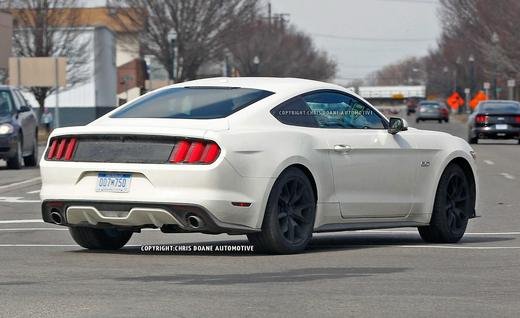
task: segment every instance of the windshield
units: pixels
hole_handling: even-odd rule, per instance
[[[208,119],[223,118],[264,98],[273,94],[272,92],[261,90],[245,88],[223,87],[185,87],[183,88],[173,88],[160,91],[138,100],[126,106],[111,116],[114,118],[166,118],[189,119]]]
[[[0,90],[0,116],[4,116],[9,114],[12,112],[13,108],[13,103],[12,101],[10,92],[6,90]]]
[[[481,105],[481,111],[487,113],[515,113],[520,112],[520,104],[516,103],[485,103]]]

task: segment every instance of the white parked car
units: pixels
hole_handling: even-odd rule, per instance
[[[408,128],[404,119],[386,118],[365,100],[340,86],[309,80],[273,78],[213,78],[177,84],[151,92],[117,109],[86,126],[56,129],[51,135],[41,164],[42,186],[41,192],[43,220],[69,227],[71,235],[78,244],[88,249],[118,249],[125,245],[133,233],[145,228],[157,228],[167,233],[188,232],[246,234],[256,249],[276,253],[292,253],[304,250],[314,232],[401,227],[417,227],[423,239],[428,242],[449,243],[460,241],[469,219],[475,216],[475,200],[478,193],[473,149],[464,140],[445,133]]]

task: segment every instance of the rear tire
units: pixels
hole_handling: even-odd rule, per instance
[[[122,248],[130,239],[133,233],[132,231],[113,229],[100,229],[84,227],[69,227],[69,232],[76,243],[82,247],[94,250],[116,250]]]
[[[478,142],[478,138],[476,137],[469,137],[468,139],[468,143],[471,144],[477,144]]]
[[[33,145],[33,149],[31,155],[24,157],[24,162],[25,166],[30,167],[32,167],[37,166],[38,162],[38,144],[37,139],[35,139]]]
[[[22,147],[22,143],[20,137],[17,141],[16,146],[16,152],[13,156],[13,157],[7,159],[7,167],[10,169],[15,169],[17,170],[22,168],[23,164]]]
[[[438,122],[440,124],[444,121],[441,119],[439,119]]]
[[[441,177],[437,190],[432,215],[429,226],[419,227],[418,230],[422,239],[427,242],[432,243],[456,243],[463,237],[468,223],[469,218],[473,213],[475,203],[475,199],[471,191],[469,182],[464,172],[461,167],[455,164],[451,164],[446,168]]]
[[[420,121],[420,119],[418,117],[416,120],[416,123],[419,123]]]
[[[270,193],[265,213],[261,232],[247,235],[249,240],[254,246],[256,251],[278,254],[288,254],[301,252],[305,249],[312,237],[315,218],[316,206],[316,200],[311,183],[307,177],[300,169],[291,167],[284,171],[276,181]]]

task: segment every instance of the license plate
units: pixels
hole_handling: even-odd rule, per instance
[[[498,124],[497,126],[496,124],[496,129],[499,130],[505,130],[509,127],[508,126],[507,124]]]
[[[119,173],[99,173],[98,176],[96,186],[96,192],[108,192],[125,193],[129,192],[130,188],[131,178],[131,174]]]

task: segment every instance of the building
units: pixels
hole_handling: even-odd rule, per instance
[[[358,94],[376,106],[396,106],[403,105],[406,99],[411,98],[424,99],[426,96],[426,87],[422,84],[417,86],[369,86],[359,87]]]

